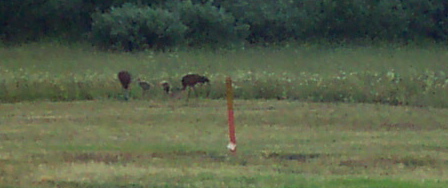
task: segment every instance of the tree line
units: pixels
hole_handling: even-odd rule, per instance
[[[183,47],[220,47],[244,43],[261,44],[294,41],[326,40],[331,42],[365,40],[400,42],[427,40],[438,42],[445,42],[448,36],[448,1],[442,0],[275,0],[168,0],[27,0],[13,1],[1,0],[0,5],[0,38],[3,43],[17,43],[51,38],[67,41],[85,40],[100,48],[130,51],[150,49],[165,49]]]

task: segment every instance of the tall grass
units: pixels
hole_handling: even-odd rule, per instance
[[[207,75],[212,81],[212,89],[211,98],[222,98],[224,94],[224,78],[228,75],[234,78],[236,97],[244,99],[261,98],[297,99],[309,101],[386,103],[399,105],[403,104],[442,107],[448,107],[448,54],[445,47],[437,46],[425,46],[427,47],[385,45],[357,47],[353,46],[332,46],[308,44],[292,46],[264,48],[256,47],[247,49],[214,51],[202,50],[194,50],[178,52],[157,53],[153,52],[123,53],[98,51],[91,47],[83,44],[71,45],[64,45],[52,43],[37,43],[11,47],[0,47],[0,74],[0,102],[11,102],[41,100],[52,100],[57,101],[120,98],[121,89],[116,77],[117,72],[121,70],[129,70],[135,78],[140,77],[152,83],[156,88],[151,91],[151,98],[160,98],[163,94],[156,84],[163,80],[167,80],[175,86],[180,86],[180,78],[188,72]],[[133,84],[132,90],[133,98],[141,98],[138,86]]]

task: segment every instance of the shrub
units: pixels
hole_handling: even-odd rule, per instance
[[[226,4],[223,1],[223,6],[228,6],[230,11],[238,20],[242,24],[246,24],[250,26],[249,36],[247,38],[248,41],[252,43],[259,42],[274,42],[281,41],[292,38],[298,38],[306,33],[307,28],[313,23],[313,20],[307,18],[306,10],[298,9],[296,1],[286,1],[282,0],[278,1],[250,0],[235,2],[232,4]]]
[[[174,12],[178,13],[183,23],[189,28],[186,33],[186,38],[190,46],[201,46],[208,45],[213,46],[220,45],[224,45],[244,40],[248,34],[247,32],[249,29],[248,25],[241,24],[237,24],[233,15],[227,12],[222,8],[218,8],[210,2],[202,4],[195,4],[190,1],[182,1],[184,2],[167,4],[167,7]]]
[[[162,49],[174,46],[182,42],[187,27],[180,22],[179,18],[166,10],[160,9],[159,8],[155,9],[148,7],[140,7],[127,3],[120,7],[113,7],[109,13],[97,13],[92,15],[93,22],[92,25],[92,36],[94,44],[104,47],[124,50],[129,51],[146,49],[150,48],[157,49]]]
[[[404,8],[408,9],[410,12],[409,27],[409,31],[412,36],[423,38],[428,37],[441,41],[447,39],[448,35],[448,28],[445,23],[448,21],[448,17],[447,13],[448,3],[442,0],[427,1],[415,0],[404,1],[403,4]]]

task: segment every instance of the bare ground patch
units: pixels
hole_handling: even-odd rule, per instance
[[[436,124],[426,125],[421,124],[417,123],[407,122],[399,122],[397,123],[385,122],[379,125],[380,128],[385,130],[388,131],[404,131],[402,130],[411,131],[418,131],[431,130],[446,129],[445,127],[437,123]]]
[[[311,160],[323,158],[333,157],[337,155],[333,154],[329,154],[315,153],[304,154],[300,153],[286,153],[268,152],[270,153],[265,153],[263,154],[263,158],[267,159],[284,160],[288,160],[301,162],[305,163],[306,162],[311,162]]]
[[[448,163],[448,160],[438,159],[434,158],[430,156],[392,156],[388,157],[376,157],[360,159],[352,159],[340,161],[339,166],[355,167],[372,168],[389,168],[396,165],[400,165],[404,167],[413,168],[422,167],[426,166],[427,167],[435,167],[439,165],[446,164]]]
[[[220,155],[203,151],[176,151],[172,152],[146,153],[115,152],[93,152],[77,153],[63,152],[59,155],[62,156],[62,160],[65,162],[99,162],[107,164],[122,163],[131,163],[143,161],[156,158],[170,159],[183,158],[212,161],[223,161],[228,157],[224,155]]]

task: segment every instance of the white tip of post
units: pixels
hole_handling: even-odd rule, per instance
[[[236,147],[237,145],[233,143],[229,143],[227,146],[228,149],[232,151],[235,151],[236,149]]]

